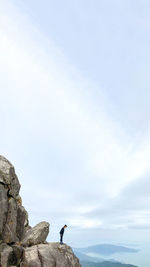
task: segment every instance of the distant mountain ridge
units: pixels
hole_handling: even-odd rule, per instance
[[[105,259],[97,257],[93,257],[89,256],[84,253],[80,252],[75,249],[73,249],[73,250],[75,254],[80,260],[80,261],[93,262],[97,263],[105,261]]]
[[[106,261],[106,259],[99,257],[90,256],[84,253],[80,252],[75,249],[73,249],[73,250],[75,254],[80,260],[81,261],[85,262],[89,262],[98,263]],[[109,259],[107,259],[107,261],[114,262],[120,262],[115,260],[111,258]]]
[[[75,250],[79,252],[87,254],[89,253],[93,253],[102,255],[107,256],[112,255],[116,253],[137,253],[139,250],[133,248],[129,248],[124,246],[113,245],[109,244],[98,244],[100,245],[96,245],[83,248],[76,248]]]
[[[81,261],[81,263],[82,267],[139,267],[137,266],[129,264],[117,263],[116,263],[105,261],[100,263],[84,262]]]
[[[82,267],[138,267],[134,265],[122,263],[114,259],[108,259],[107,257],[117,253],[121,254],[122,253],[137,253],[139,250],[133,248],[129,248],[124,246],[113,245],[109,244],[98,244],[100,245],[96,245],[83,248],[75,248],[73,249],[75,254],[80,260]]]

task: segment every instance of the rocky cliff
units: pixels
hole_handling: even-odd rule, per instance
[[[78,258],[74,254],[72,250],[69,246],[65,245],[61,245],[58,243],[47,243],[46,239],[49,232],[49,222],[41,222],[34,227],[33,228],[29,226],[28,213],[22,205],[22,201],[20,195],[19,196],[20,186],[19,181],[16,174],[13,166],[7,159],[0,155],[0,264],[1,267],[10,267],[8,266],[17,267],[81,267]]]

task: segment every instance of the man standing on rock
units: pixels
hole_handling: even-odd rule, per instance
[[[60,231],[60,244],[63,244],[63,237],[65,228],[67,228],[67,225],[64,225]]]

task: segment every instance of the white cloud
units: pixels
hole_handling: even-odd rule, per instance
[[[94,220],[85,219],[81,217],[79,218],[74,218],[68,219],[68,222],[70,226],[75,227],[87,229],[92,228],[90,229],[96,228],[101,226],[103,224],[100,221]]]

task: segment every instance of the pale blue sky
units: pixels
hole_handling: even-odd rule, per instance
[[[142,247],[149,242],[150,226],[150,200],[149,196],[150,184],[150,110],[149,106],[150,92],[150,55],[149,51],[150,43],[150,1],[82,1],[37,1],[1,0],[0,5],[0,77],[1,99],[0,111],[1,133],[0,143],[1,153],[5,156],[15,165],[18,176],[22,185],[21,193],[25,207],[29,212],[31,226],[42,220],[48,220],[51,224],[51,231],[48,240],[57,240],[59,229],[66,222],[69,226],[66,233],[66,242],[77,247],[106,242],[113,243],[134,244]],[[142,264],[142,255],[138,261],[141,267],[149,267],[149,263]],[[137,263],[136,259],[132,258],[130,263]]]
[[[148,85],[150,81],[149,74],[149,65],[150,57],[149,52],[150,37],[149,32],[150,22],[149,17],[150,9],[150,5],[149,1],[129,0],[114,1],[110,0],[100,1],[96,0],[92,1],[88,0],[58,1],[54,1],[44,0],[43,2],[34,0],[28,1],[14,1],[23,12],[27,14],[32,22],[48,37],[52,38],[56,45],[60,47],[71,64],[73,64],[83,76],[89,78],[104,89],[107,96],[114,105],[113,111],[125,128],[127,127],[130,133],[136,131],[139,124],[145,129],[146,125],[143,115],[149,116],[149,102],[143,93],[143,89],[147,94],[150,91]],[[143,99],[145,108],[147,112],[143,112],[141,105]],[[128,104],[128,109],[125,108]]]

